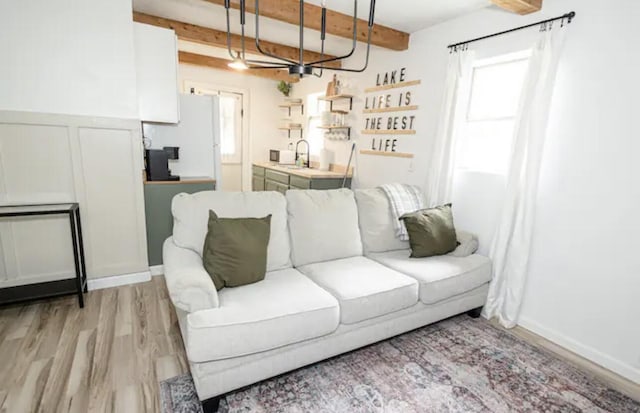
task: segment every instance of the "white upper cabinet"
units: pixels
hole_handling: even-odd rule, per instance
[[[178,65],[176,36],[174,31],[145,24],[134,23],[134,35],[136,64],[137,86],[140,119],[144,121],[168,123],[179,123],[179,114],[177,71]]]

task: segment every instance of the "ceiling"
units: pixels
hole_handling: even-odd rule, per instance
[[[376,0],[375,23],[380,24],[409,33],[414,32],[491,5],[490,0]],[[353,14],[354,1],[348,0],[326,0],[327,8],[351,15]],[[370,0],[358,1],[358,14],[360,18],[368,19]],[[307,0],[307,3],[320,5],[322,0]]]
[[[377,0],[375,23],[411,33],[491,5],[490,0]],[[140,12],[221,30],[226,30],[226,19],[223,7],[201,0],[133,0],[134,10]],[[261,17],[261,38],[279,43],[297,47],[298,39],[296,26]],[[351,47],[350,40],[333,36],[327,36],[326,53],[339,55],[349,51]],[[327,0],[326,4],[328,8],[350,15],[353,13],[353,0]],[[305,39],[305,48],[319,50],[320,42],[318,33],[307,29],[309,33]],[[367,19],[370,0],[358,1],[359,18]],[[231,10],[232,32],[239,32],[238,14],[237,10]],[[254,15],[247,18],[246,34],[255,37],[254,22]],[[309,3],[320,4],[322,0],[305,0]]]

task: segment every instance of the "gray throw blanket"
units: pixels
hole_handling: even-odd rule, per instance
[[[399,220],[402,215],[419,210],[424,208],[424,197],[420,188],[411,185],[394,183],[396,184],[383,184],[380,188],[386,195],[390,203],[394,218],[394,224],[396,231],[396,235],[400,240],[407,241],[409,238],[406,228],[403,222]]]

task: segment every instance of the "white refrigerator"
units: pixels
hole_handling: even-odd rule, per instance
[[[210,177],[216,180],[216,188],[222,188],[219,116],[219,100],[217,96],[181,94],[179,98],[180,106],[180,122],[175,124],[143,123],[143,133],[146,149],[161,149],[166,146],[174,146],[179,147],[179,160],[169,160],[169,166],[172,174],[184,177]]]

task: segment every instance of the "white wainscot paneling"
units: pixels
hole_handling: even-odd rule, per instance
[[[23,204],[45,202],[68,202],[75,200],[75,190],[70,147],[70,136],[68,127],[54,125],[0,124],[0,203]],[[0,219],[0,282],[5,286],[68,278],[74,274],[73,260],[69,222],[65,216],[49,216],[45,217],[28,217]]]
[[[79,202],[81,212],[88,278],[92,279],[148,271],[142,178],[143,162],[139,121],[19,112],[0,111],[0,204]],[[66,215],[0,219],[0,288],[71,277],[75,274],[69,220]]]
[[[138,149],[140,143],[132,144],[137,137],[127,130],[87,128],[80,128],[78,132],[82,165],[87,223],[86,230],[89,252],[86,260],[97,276],[103,276],[144,271],[148,270],[146,255],[141,174],[141,153]]]
[[[70,147],[69,130],[66,126],[18,124],[0,124],[0,202],[7,203],[67,202],[75,199],[74,179],[72,171],[72,161]]]

